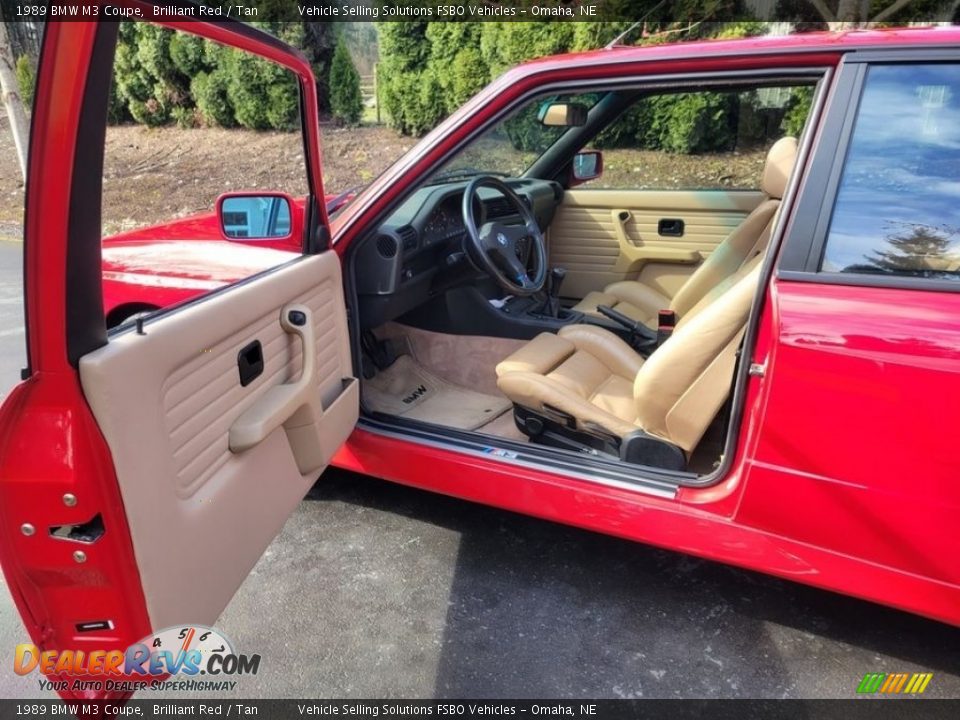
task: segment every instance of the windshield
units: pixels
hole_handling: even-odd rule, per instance
[[[596,93],[586,94],[571,94],[537,98],[493,126],[471,142],[446,163],[440,166],[428,179],[427,184],[483,174],[517,177],[523,175],[570,127],[541,123],[540,115],[545,103],[567,103],[576,104],[588,109],[594,106],[603,95]]]

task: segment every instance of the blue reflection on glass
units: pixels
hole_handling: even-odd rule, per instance
[[[228,237],[240,239],[257,239],[286,237],[291,232],[291,208],[286,198],[270,195],[264,196],[237,196],[225,198],[222,203],[221,218],[224,232]]]
[[[869,71],[836,201],[822,265],[823,271],[888,274],[960,280],[960,65],[911,64],[900,66],[873,66]]]

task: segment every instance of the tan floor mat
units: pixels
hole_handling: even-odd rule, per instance
[[[516,427],[513,412],[502,413],[498,418],[478,428],[477,432],[518,442],[529,442],[529,438]]]
[[[495,368],[498,363],[526,345],[528,341],[484,336],[466,336],[432,332],[392,322],[374,331],[380,339],[403,340],[404,350],[397,349],[396,354],[410,354],[423,369],[455,385],[490,395],[500,396]]]
[[[374,411],[466,430],[473,430],[489,422],[511,408],[511,402],[506,398],[486,395],[448,383],[424,370],[408,355],[401,355],[388,369],[378,372],[374,378],[363,382],[362,388],[364,401]]]

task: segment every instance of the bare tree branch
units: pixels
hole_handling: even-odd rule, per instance
[[[823,0],[809,0],[810,2],[826,22],[835,22],[837,19],[835,15],[826,4]]]
[[[880,22],[891,16],[911,3],[914,0],[896,0],[893,4],[884,9],[872,18],[871,22]]]
[[[689,24],[686,27],[669,29],[649,34],[644,33],[642,36],[644,39],[657,38],[679,33],[686,33],[692,30],[701,24],[701,21],[697,21]]]

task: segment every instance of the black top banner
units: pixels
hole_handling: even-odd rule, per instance
[[[836,24],[837,0],[792,0],[788,2],[695,0],[679,3],[669,0],[205,0],[201,4],[183,0],[158,0],[154,2],[133,2],[126,0],[2,0],[0,7],[5,22],[124,20],[205,20],[232,19],[250,22],[382,22],[416,22],[439,21],[462,22],[598,22],[623,24],[625,30],[633,24],[659,26],[665,23],[692,23],[770,21],[801,23]],[[890,12],[884,12],[885,1],[872,3],[888,23],[955,20],[947,10],[924,0],[890,0]]]

